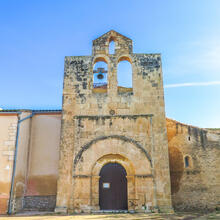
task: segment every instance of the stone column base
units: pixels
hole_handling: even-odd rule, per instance
[[[67,207],[56,207],[55,209],[55,213],[62,213],[67,214]]]

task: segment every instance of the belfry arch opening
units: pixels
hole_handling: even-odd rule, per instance
[[[98,93],[105,93],[107,92],[108,76],[108,66],[106,60],[102,58],[97,58],[95,62],[93,68],[93,92]]]
[[[100,172],[99,187],[99,205],[101,210],[126,210],[128,209],[127,188],[127,177],[126,179],[127,174],[125,168],[121,165],[118,163],[106,163],[102,168]]]
[[[134,91],[133,90],[132,77],[133,73],[132,72],[132,67],[130,59],[126,57],[122,57],[121,59],[120,57],[117,68],[117,73],[118,91],[119,93],[130,92]]]
[[[112,39],[110,39],[109,46],[109,54],[115,54],[115,41]]]

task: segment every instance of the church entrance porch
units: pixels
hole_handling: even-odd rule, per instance
[[[147,154],[141,146],[137,146],[136,142],[124,137],[122,140],[120,136],[114,136],[90,141],[91,145],[87,144],[83,147],[80,159],[74,163],[73,172],[72,185],[71,189],[72,191],[70,201],[69,212],[91,212],[103,210],[118,210],[139,211],[143,211],[146,207],[153,208],[155,207],[154,198],[154,186],[151,163]],[[79,158],[76,154],[75,158]]]
[[[90,212],[118,210],[120,209],[124,210],[142,212],[157,209],[156,185],[153,173],[153,169],[150,156],[145,148],[135,140],[129,137],[112,135],[112,136],[99,137],[84,144],[74,156],[71,183],[71,187],[65,191],[69,196],[70,194],[69,200],[63,200],[69,197],[59,197],[58,193],[57,201],[62,198],[62,202],[68,201],[67,208],[67,212],[72,213]],[[115,166],[121,166],[126,171],[121,171],[122,175],[127,182],[128,183],[123,185],[127,186],[127,199],[122,199],[126,205],[121,207],[117,205],[116,207],[108,206],[99,200],[102,199],[100,188],[100,182],[105,173],[104,169],[107,164],[118,164]],[[102,185],[105,183],[104,187],[109,187],[107,183],[111,183],[109,179],[104,179]],[[63,205],[60,209],[56,208],[56,211],[66,208]],[[159,185],[160,189],[164,185]],[[110,198],[107,194],[106,198]],[[121,199],[116,199],[121,202]],[[63,184],[63,190],[65,189]],[[163,190],[163,196],[165,191]]]
[[[99,183],[99,205],[101,210],[127,210],[128,206],[127,203],[127,181],[126,176],[127,174],[125,169],[120,164],[116,163],[109,163],[105,165],[104,165],[102,169],[101,168]]]

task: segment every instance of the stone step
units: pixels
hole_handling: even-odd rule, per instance
[[[134,213],[134,211],[122,210],[100,210],[96,211],[92,211],[92,213]]]

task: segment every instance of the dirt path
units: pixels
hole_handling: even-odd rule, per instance
[[[18,214],[14,216],[0,216],[0,220],[5,220],[3,219],[10,220],[18,220],[22,219],[27,220],[45,220],[49,219],[60,220],[124,220],[122,219],[131,220],[155,220],[206,220],[210,219],[215,220],[220,220],[220,212],[217,212],[213,213],[206,214],[196,213],[186,213],[164,214],[113,214],[96,214],[70,215],[66,216],[56,215],[52,213],[30,213]]]

